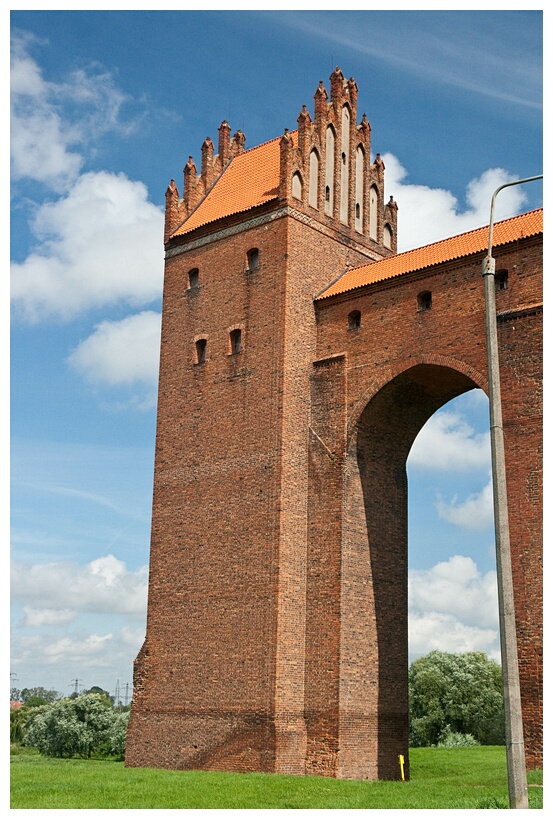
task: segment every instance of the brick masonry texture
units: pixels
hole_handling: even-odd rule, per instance
[[[168,209],[148,608],[146,640],[137,659],[126,759],[127,766],[274,772],[366,779],[399,778],[398,753],[408,758],[407,639],[407,456],[414,439],[429,417],[450,399],[476,387],[486,390],[487,372],[481,253],[321,300],[314,298],[349,266],[358,266],[393,253],[383,242],[383,224],[396,228],[396,210],[378,201],[378,242],[353,230],[355,140],[351,137],[347,224],[307,204],[307,181],[301,201],[291,195],[292,174],[306,169],[305,155],[282,147],[279,191],[273,200],[171,239],[179,207],[172,189]],[[529,768],[542,764],[542,602],[541,319],[542,235],[516,241],[496,249],[497,269],[508,271],[508,288],[497,291],[497,301],[513,568],[527,760]],[[346,101],[355,112],[357,89],[336,72],[331,77],[330,103],[317,88],[316,115],[334,123]],[[317,131],[300,122],[300,133],[312,146]],[[230,332],[240,329],[241,351],[232,353]],[[419,295],[431,292],[431,309],[421,310]],[[258,266],[248,267],[248,250],[258,249]],[[383,179],[384,167],[372,166],[370,179]],[[198,344],[205,341],[205,363],[198,363]],[[337,181],[333,201],[338,209],[342,193]],[[360,312],[359,326],[351,327],[351,312]],[[191,270],[198,270],[197,284],[189,287]]]

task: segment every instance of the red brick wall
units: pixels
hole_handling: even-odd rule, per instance
[[[318,356],[344,351],[345,362],[333,385],[325,384],[312,401],[312,423],[320,425],[335,412],[337,384],[342,383],[348,429],[343,441],[334,440],[336,450],[346,451],[340,500],[336,500],[336,477],[319,477],[326,461],[322,448],[314,443],[311,491],[321,498],[334,497],[331,507],[319,502],[317,527],[335,541],[341,540],[341,623],[342,726],[356,708],[357,730],[364,741],[352,740],[350,751],[343,729],[340,739],[341,754],[351,760],[354,776],[362,775],[355,749],[376,742],[377,775],[382,778],[394,775],[398,753],[406,753],[407,691],[407,613],[406,608],[407,544],[405,463],[411,444],[424,423],[441,405],[470,388],[486,388],[485,320],[480,257],[447,264],[425,274],[412,274],[394,282],[375,284],[364,291],[318,302]],[[497,293],[501,370],[516,610],[527,759],[530,768],[542,764],[541,628],[542,616],[541,487],[541,306],[541,240],[535,239],[495,251],[498,269],[509,270],[509,289]],[[432,292],[432,309],[424,313],[417,310],[417,295],[425,290]],[[348,315],[353,309],[361,312],[361,328],[348,331]]]
[[[361,264],[367,259],[349,231],[311,220],[305,207],[229,223],[217,233],[191,238],[183,253],[168,255],[165,278],[147,637],[136,664],[135,688],[127,748],[127,764],[175,768],[258,770],[363,778],[398,778],[398,753],[407,754],[407,545],[405,460],[416,434],[436,409],[461,392],[486,385],[485,326],[480,258],[464,260],[313,305],[313,296],[351,264]],[[513,556],[528,758],[541,760],[540,649],[541,596],[540,315],[520,308],[541,302],[541,243],[529,240],[497,251],[497,268],[509,270],[509,288],[498,293],[498,312],[507,314],[500,324],[501,363]],[[243,352],[229,356],[229,330],[242,329]],[[207,337],[207,362],[194,365],[194,341]],[[246,252],[259,247],[259,270],[246,272]],[[418,312],[417,294],[432,290],[432,310]],[[200,288],[187,290],[187,273],[198,267]],[[361,311],[361,328],[348,331],[348,313]]]

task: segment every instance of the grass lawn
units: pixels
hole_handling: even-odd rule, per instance
[[[60,760],[43,757],[31,749],[11,754],[11,808],[104,809],[138,809],[189,808],[203,809],[336,808],[420,809],[433,808],[509,808],[504,747],[470,747],[450,749],[411,749],[411,778],[409,782],[372,782],[260,774],[237,774],[210,772],[125,768],[122,762],[99,760]],[[530,808],[543,808],[541,770],[528,775]]]

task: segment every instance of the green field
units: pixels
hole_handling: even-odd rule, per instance
[[[371,782],[336,780],[314,777],[297,777],[266,774],[237,774],[210,772],[125,768],[122,762],[101,760],[59,759],[46,758],[29,749],[11,754],[11,808],[52,809],[124,809],[189,808],[209,809],[330,808],[420,809],[431,808],[508,808],[505,751],[503,747],[472,747],[447,749],[424,748],[410,750],[411,780],[407,782]],[[534,771],[528,776],[530,808],[542,808],[542,771]]]

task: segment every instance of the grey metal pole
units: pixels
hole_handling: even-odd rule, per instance
[[[495,292],[495,260],[492,255],[493,243],[493,224],[495,199],[500,190],[506,187],[540,179],[541,175],[501,185],[493,194],[491,204],[488,251],[482,267],[485,297],[490,424],[496,553],[499,603],[499,618],[505,712],[507,769],[510,808],[528,808],[528,798],[518,662],[517,643],[511,560],[501,399]]]

